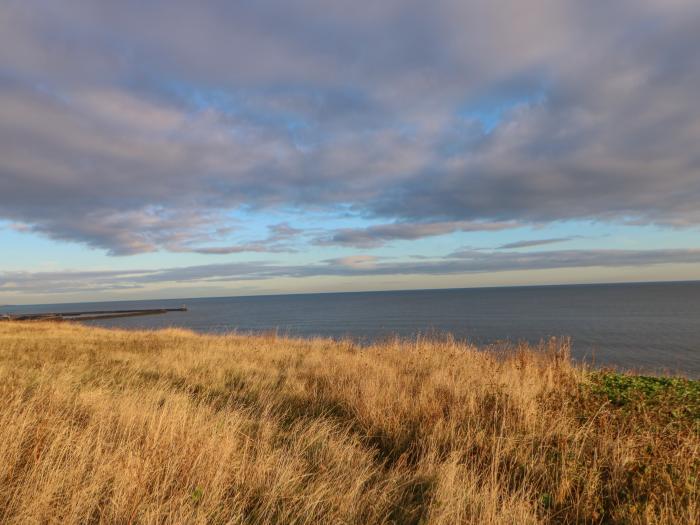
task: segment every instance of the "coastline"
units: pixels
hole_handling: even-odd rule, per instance
[[[312,337],[353,338],[361,342],[381,341],[395,334],[405,339],[428,334],[447,334],[482,346],[502,340],[525,341],[534,344],[551,336],[571,336],[573,357],[600,366],[613,366],[653,375],[671,373],[700,379],[700,362],[697,343],[700,339],[700,284],[691,285],[591,286],[422,291],[296,295],[186,300],[189,312],[165,315],[94,321],[95,325],[119,328],[148,329],[178,326],[204,333],[225,333],[232,330],[248,333],[276,329],[291,336]],[[182,305],[183,300],[96,303],[9,309],[24,314],[65,311],[171,308]]]

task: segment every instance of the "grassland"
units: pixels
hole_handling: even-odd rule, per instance
[[[520,346],[479,349],[447,339],[410,342],[391,340],[362,349],[349,342],[243,335],[205,336],[175,329],[153,332],[110,331],[71,324],[2,322],[0,334],[0,523],[438,523],[696,523],[700,510],[700,383],[681,379],[649,378],[583,369],[570,363],[568,341],[549,341],[536,348]]]

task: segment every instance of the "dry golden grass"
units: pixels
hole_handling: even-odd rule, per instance
[[[390,341],[367,348],[328,340],[299,340],[265,336],[205,336],[175,329],[152,332],[111,331],[70,324],[0,322],[0,523],[507,523],[697,523],[699,508],[699,449],[698,414],[691,382],[679,381],[648,395],[617,382],[622,376],[591,373],[570,363],[566,341],[489,353],[449,340]]]

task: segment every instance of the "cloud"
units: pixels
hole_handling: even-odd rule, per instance
[[[58,240],[76,240],[96,247],[103,248],[111,255],[130,255],[138,253],[152,252],[162,248],[172,251],[192,251],[183,247],[194,239],[200,240],[210,238],[211,234],[208,227],[216,215],[203,210],[182,210],[172,211],[159,207],[147,206],[143,208],[124,212],[110,209],[98,210],[86,210],[83,214],[76,208],[64,210],[62,215],[58,214],[43,221],[32,224],[22,224],[18,231],[41,233]]]
[[[422,275],[445,275],[567,268],[645,266],[663,264],[700,264],[700,250],[694,249],[652,250],[570,250],[537,252],[497,251],[492,252],[472,251],[457,252],[446,258],[414,261],[388,261],[377,257],[362,255],[331,259],[316,264],[300,265],[283,265],[262,261],[200,265],[176,268],[99,271],[5,272],[0,272],[0,293],[50,293],[85,292],[138,289],[151,285],[237,283],[283,278],[307,278],[329,276]]]
[[[700,86],[697,50],[700,46],[700,6],[695,0],[622,0],[615,2],[560,0],[385,1],[323,2],[319,0],[232,2],[171,0],[104,2],[78,0],[56,3],[28,0],[0,6],[0,217],[55,239],[78,242],[119,255],[199,245],[212,252],[227,250],[203,244],[228,226],[229,211],[263,215],[272,209],[333,214],[343,210],[387,227],[327,232],[318,242],[362,247],[460,230],[457,223],[538,223],[579,220],[688,227],[700,225],[700,107],[696,102]],[[231,231],[231,253],[246,244],[235,230]]]
[[[349,268],[365,269],[375,268],[379,258],[375,256],[365,255],[355,255],[338,258],[330,259],[325,262],[331,265]]]
[[[560,237],[562,238],[557,238],[539,239],[518,241],[501,245],[497,249],[501,250],[506,249],[512,249],[525,248],[558,243],[566,242],[574,239],[579,237]]]
[[[442,235],[456,232],[499,231],[519,227],[519,223],[511,222],[447,221],[449,222],[417,223],[396,223],[376,225],[364,228],[345,228],[329,232],[315,239],[315,243],[321,245],[344,245],[358,247],[376,247],[395,240],[414,240],[426,237]]]
[[[279,223],[268,226],[269,234],[267,238],[252,242],[242,243],[236,245],[222,246],[202,246],[196,243],[202,240],[198,239],[189,244],[181,246],[173,251],[189,252],[203,254],[215,254],[219,255],[236,253],[259,252],[276,253],[298,251],[290,243],[291,240],[303,234],[303,230],[291,226],[287,223]]]
[[[193,253],[222,255],[238,253],[262,253],[289,252],[294,250],[284,249],[279,249],[265,245],[264,243],[246,243],[232,246],[217,246],[195,247],[184,250]]]
[[[274,241],[279,241],[288,240],[296,237],[304,233],[304,230],[299,228],[294,227],[287,223],[277,223],[269,226],[270,234],[269,240]]]

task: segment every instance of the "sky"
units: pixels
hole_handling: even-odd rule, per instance
[[[0,0],[0,304],[15,304],[336,291],[700,279],[700,3],[695,0],[238,0],[61,0]]]

